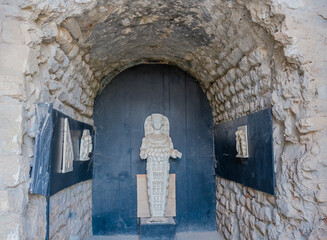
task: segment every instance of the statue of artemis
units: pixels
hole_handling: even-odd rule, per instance
[[[155,113],[157,114],[152,114],[146,118],[144,125],[145,132],[145,136],[142,140],[142,144],[140,150],[140,155],[141,159],[147,159],[146,169],[147,173],[148,199],[150,206],[150,211],[151,215],[150,222],[164,222],[167,220],[165,217],[166,200],[168,192],[169,172],[170,165],[169,164],[169,158],[181,158],[182,154],[178,150],[174,149],[172,141],[169,135],[169,119],[161,114]]]

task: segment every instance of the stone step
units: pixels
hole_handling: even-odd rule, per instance
[[[219,233],[215,231],[211,231],[209,232],[184,232],[176,233],[175,239],[173,240],[224,240],[225,238]],[[140,236],[138,235],[116,235],[114,236],[94,236],[89,239],[90,240],[140,240]]]

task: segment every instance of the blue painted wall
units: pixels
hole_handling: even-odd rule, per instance
[[[184,72],[174,67],[166,65],[141,65],[126,70],[113,79],[104,90],[96,99],[94,107],[94,119],[96,128],[93,179],[93,231],[95,235],[120,234],[138,234],[137,209],[136,174],[146,174],[145,163],[139,156],[139,150],[144,133],[143,124],[147,116],[154,112],[166,115],[170,121],[170,134],[176,149],[183,153],[182,159],[172,160],[170,173],[176,173],[176,202],[177,206],[176,231],[207,231],[216,229],[215,204],[214,152],[213,141],[213,121],[210,105],[204,94],[195,80]]]

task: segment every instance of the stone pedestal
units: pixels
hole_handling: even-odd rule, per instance
[[[175,220],[171,217],[167,217],[168,221],[163,223],[159,222],[153,222],[149,223],[148,220],[150,218],[140,218],[139,228],[140,230],[140,239],[145,240],[171,240],[175,238],[175,233],[176,225]]]

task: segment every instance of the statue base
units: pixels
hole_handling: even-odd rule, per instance
[[[165,223],[169,223],[171,222],[171,218],[167,217],[151,217],[147,219],[147,224],[156,223],[160,223],[164,224]]]
[[[142,240],[145,239],[145,240],[149,239],[156,240],[170,240],[175,238],[175,233],[176,225],[175,220],[171,217],[165,217],[161,218],[140,218],[139,226],[140,232],[140,236]]]

